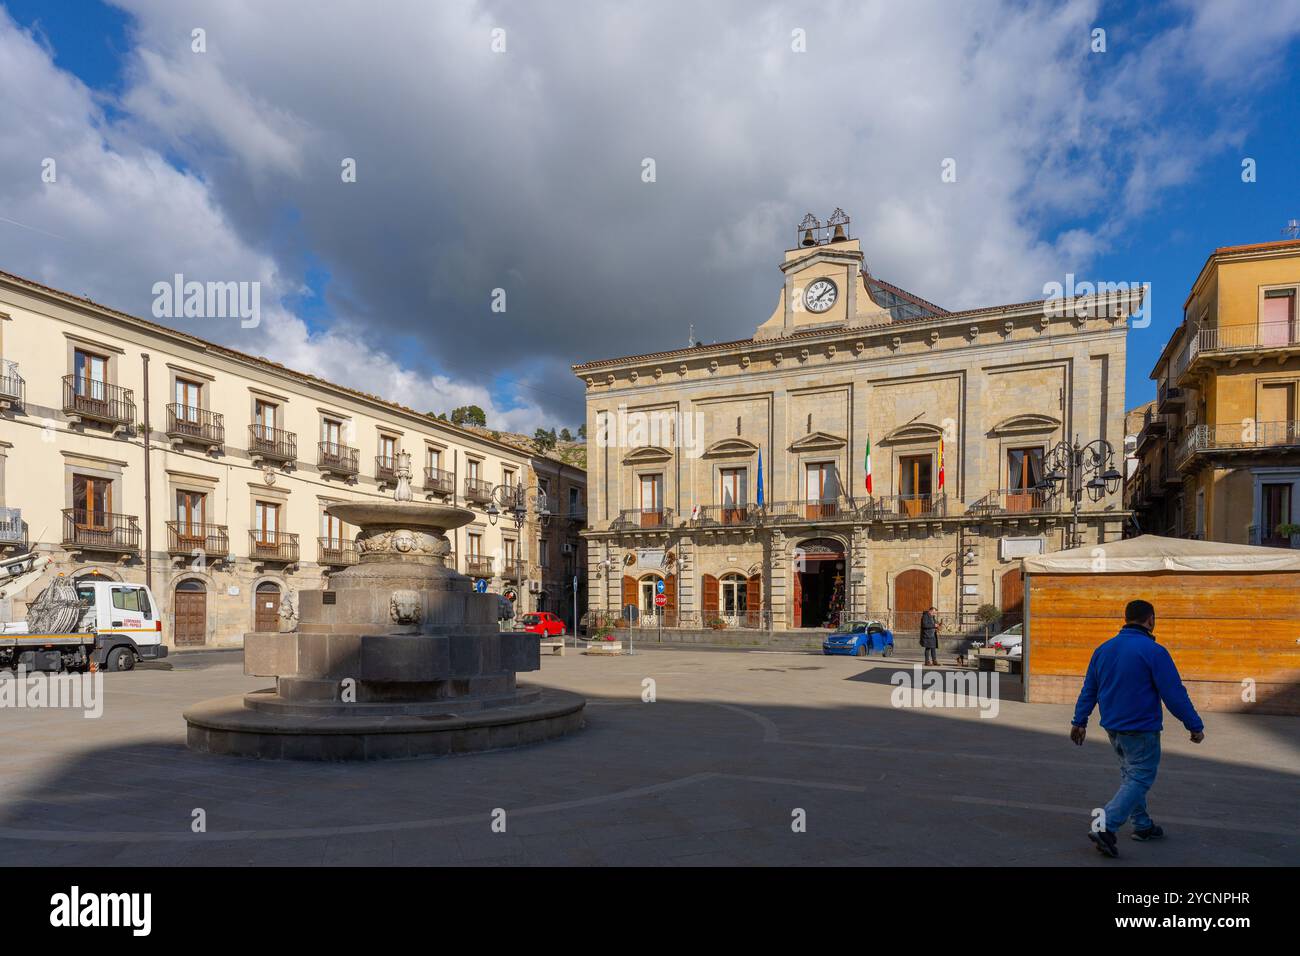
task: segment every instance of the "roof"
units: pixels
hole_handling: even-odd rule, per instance
[[[64,302],[74,306],[92,309],[118,319],[133,323],[147,330],[168,335],[210,352],[263,368],[299,381],[313,387],[329,389],[384,406],[389,409],[423,419],[435,427],[518,453],[521,449],[514,445],[497,440],[381,397],[329,381],[308,373],[298,371],[261,356],[253,356],[209,341],[171,327],[162,325],[73,294],[0,270],[0,280]]]
[[[1300,251],[1300,239],[1292,239],[1249,244],[1216,247],[1207,258],[1191,287],[1183,305],[1184,310],[1190,302],[1205,273],[1215,259],[1223,256],[1293,250]]]
[[[1104,573],[1147,573],[1165,571],[1201,573],[1300,571],[1300,551],[1286,549],[1147,535],[1134,538],[1024,558],[1023,569],[1026,573],[1080,574]]]

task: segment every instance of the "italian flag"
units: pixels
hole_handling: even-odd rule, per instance
[[[938,472],[937,487],[939,491],[943,490],[945,481],[944,462],[944,443],[941,437],[938,447]]]
[[[872,482],[871,449],[870,437],[868,435],[866,443],[866,448],[864,462],[865,484],[866,491],[868,495],[872,494],[873,487]]]

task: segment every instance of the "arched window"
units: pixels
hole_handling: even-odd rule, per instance
[[[731,626],[743,626],[747,618],[749,582],[746,577],[738,573],[722,575],[720,581],[719,614]]]

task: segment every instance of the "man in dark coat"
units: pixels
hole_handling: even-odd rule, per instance
[[[920,627],[920,641],[925,653],[925,664],[938,665],[937,653],[938,647],[938,625],[936,617],[937,609],[932,606],[922,613]]]

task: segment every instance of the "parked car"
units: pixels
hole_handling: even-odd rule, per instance
[[[564,622],[553,613],[549,612],[532,612],[524,615],[521,620],[524,632],[537,634],[543,637],[561,637],[566,636],[566,628]]]
[[[994,649],[1005,652],[1010,656],[1017,657],[1022,655],[1023,629],[1023,623],[1019,623],[993,636],[988,643],[988,647]]]
[[[878,621],[848,621],[840,630],[827,636],[823,643],[823,653],[827,655],[839,655],[868,656],[875,650],[885,657],[892,656],[894,648],[894,638],[892,632]]]

